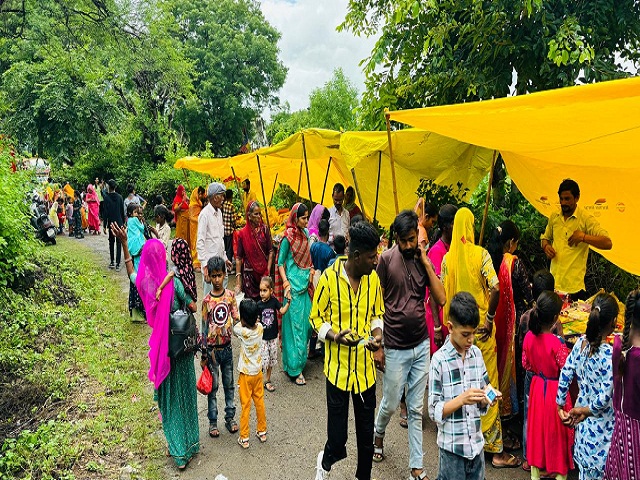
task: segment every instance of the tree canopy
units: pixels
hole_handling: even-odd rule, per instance
[[[640,4],[633,0],[601,0],[589,2],[579,2],[572,0],[462,0],[456,1],[350,0],[346,19],[340,27],[361,35],[380,35],[369,57],[363,61],[366,77],[366,90],[363,96],[363,120],[368,127],[382,127],[384,120],[380,113],[385,106],[394,109],[419,107],[507,96],[512,88],[518,94],[572,85],[578,82],[599,81],[626,76],[621,61],[637,62],[639,58],[640,32]]]

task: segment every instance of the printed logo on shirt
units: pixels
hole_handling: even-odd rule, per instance
[[[269,308],[268,308],[264,310],[263,310],[261,322],[265,328],[271,327],[275,322],[275,313],[273,309]]]
[[[213,314],[213,320],[216,325],[220,327],[224,326],[227,322],[228,317],[230,312],[229,311],[229,306],[225,303],[219,303],[214,307]]]

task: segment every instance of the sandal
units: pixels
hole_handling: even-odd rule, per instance
[[[522,459],[511,454],[509,454],[509,458],[506,463],[502,464],[495,464],[492,458],[492,466],[497,469],[506,468],[516,468],[521,467],[522,463]]]
[[[374,443],[374,448],[373,461],[377,463],[378,463],[382,462],[385,458],[384,451],[384,447],[382,446],[376,446]]]
[[[243,439],[240,437],[238,437],[237,443],[244,449],[248,449],[249,447],[249,439],[247,438]]]
[[[296,385],[301,386],[302,386],[306,385],[306,381],[303,375],[301,374],[297,377],[296,377],[294,381]]]
[[[255,433],[258,439],[259,439],[261,443],[265,443],[267,440],[267,432],[265,431],[261,432],[259,431]]]
[[[408,428],[408,416],[406,415],[400,414],[400,418],[399,423],[402,428]]]
[[[503,436],[503,448],[505,452],[511,452],[519,450],[522,448],[521,442],[519,440],[515,435],[508,431]],[[506,441],[510,442],[508,445]]]
[[[217,426],[210,426],[209,429],[209,436],[213,438],[217,438],[220,436],[220,432]]]
[[[522,466],[521,466],[524,471],[529,472],[531,471],[531,467],[528,463],[527,461],[523,461]]]
[[[264,386],[267,391],[269,392],[273,392],[277,389],[276,388],[272,383],[271,381],[267,381]]]
[[[428,480],[428,478],[426,472],[423,470],[424,471],[417,476],[414,477],[410,472],[409,480]]]
[[[233,419],[229,420],[225,420],[225,426],[229,433],[234,433],[238,432],[238,426],[237,422]]]

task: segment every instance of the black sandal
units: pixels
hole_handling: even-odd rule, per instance
[[[233,419],[229,420],[225,420],[225,426],[227,430],[231,433],[237,433],[238,431],[238,426],[237,422]]]

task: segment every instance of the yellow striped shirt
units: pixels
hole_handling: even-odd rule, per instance
[[[380,281],[375,271],[361,278],[357,293],[352,289],[345,268],[346,257],[341,257],[323,273],[316,288],[310,315],[310,323],[322,339],[329,329],[337,332],[350,328],[354,334],[368,339],[373,329],[382,327],[382,317],[384,310]],[[359,393],[368,389],[374,385],[376,380],[376,371],[372,353],[361,344],[351,347],[327,340],[325,348],[324,372],[329,382],[341,390]]]

